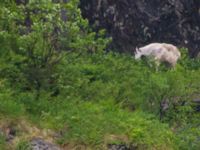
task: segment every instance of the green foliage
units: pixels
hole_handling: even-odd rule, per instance
[[[178,65],[176,69],[172,70],[160,70],[156,72],[151,68],[147,66],[144,62],[137,62],[127,55],[113,53],[101,54],[103,53],[89,54],[71,53],[64,56],[64,58],[58,66],[56,72],[57,72],[59,93],[57,96],[52,96],[52,94],[42,89],[40,98],[36,101],[33,93],[22,93],[15,96],[17,103],[22,105],[33,122],[38,123],[45,128],[53,128],[57,130],[62,130],[63,135],[59,142],[64,143],[70,141],[73,143],[84,143],[88,145],[98,146],[102,144],[106,135],[123,135],[128,137],[128,141],[121,141],[128,144],[132,143],[137,145],[141,148],[152,149],[178,149],[181,147],[189,148],[192,143],[195,150],[198,146],[198,138],[200,134],[192,131],[198,130],[199,120],[197,114],[192,107],[191,103],[192,97],[199,93],[199,70],[186,70],[183,65]],[[169,108],[165,111],[162,117],[160,113],[161,108],[160,103],[167,98]],[[175,129],[173,133],[168,126],[169,125]],[[161,118],[163,123],[158,120]],[[186,130],[183,128],[189,128]]]
[[[181,51],[182,57],[181,55],[182,58],[180,62],[180,64],[186,68],[186,69],[191,70],[198,70],[200,67],[200,59],[198,55],[197,58],[189,58],[188,49],[184,48],[182,48]]]
[[[2,80],[0,80],[0,118],[2,118],[2,114],[5,118],[5,116],[9,117],[13,119],[17,119],[19,117],[23,115],[24,111],[24,109],[23,104],[18,103],[14,97],[14,93],[7,85],[6,81]]]
[[[53,98],[43,93],[38,101],[38,103],[34,103],[34,99],[29,98],[29,103],[24,103],[25,95],[23,94],[17,97],[18,101],[24,104],[27,109],[27,114],[31,120],[39,125],[44,128],[52,128],[57,130],[62,133],[62,136],[58,139],[58,143],[62,144],[71,143],[81,144],[82,143],[92,146],[94,148],[101,147],[105,144],[120,142],[116,139],[110,138],[115,135],[117,137],[125,137],[124,139],[122,138],[121,142],[128,144],[132,143],[136,145],[140,148],[144,147],[144,146],[150,149],[154,147],[158,149],[167,148],[172,149],[175,147],[174,142],[175,136],[167,125],[159,122],[153,115],[147,114],[141,111],[132,112],[124,111],[114,102],[112,100],[106,99],[98,103],[94,102],[86,102],[78,100],[72,99],[68,99],[64,96],[60,96],[56,98]],[[33,94],[29,94],[29,97],[34,96]],[[158,140],[157,137],[161,137]],[[24,146],[22,143],[20,146]]]
[[[185,150],[189,149],[194,150],[198,150],[200,147],[200,143],[199,138],[200,134],[200,130],[199,126],[196,126],[188,125],[183,128],[182,128],[177,132],[177,136],[178,136],[180,141],[178,142],[180,149]]]
[[[194,93],[198,92],[199,82],[198,71],[189,71],[181,66],[177,66],[176,70],[157,71],[159,72],[152,71],[151,68],[146,67],[142,62],[135,62],[131,57],[123,55],[114,54],[110,53],[111,54],[94,54],[91,56],[82,56],[77,59],[76,54],[68,56],[58,67],[60,73],[59,80],[59,86],[61,87],[61,91],[68,96],[77,96],[84,100],[89,100],[98,101],[103,99],[110,98],[120,103],[131,103],[134,105],[140,105],[143,109],[148,110],[158,111],[160,106],[159,106],[161,101],[167,99],[172,106],[177,104],[182,101],[189,101],[188,97]]]
[[[62,61],[58,68],[61,72],[59,78],[60,94],[65,96],[69,99],[74,99],[74,98],[86,101],[100,102],[106,99],[110,99],[123,107],[133,110],[142,110],[147,113],[151,112],[163,121],[170,124],[172,126],[180,126],[180,128],[184,128],[190,124],[197,125],[199,124],[198,117],[194,117],[196,113],[192,107],[191,103],[194,97],[199,95],[199,87],[200,83],[199,74],[199,69],[187,69],[188,66],[184,65],[184,59],[174,70],[167,70],[162,68],[156,72],[153,68],[146,66],[146,62],[137,62],[132,59],[132,57],[126,55],[109,53],[110,54],[94,54],[90,56],[86,55],[79,56],[76,54],[68,55],[66,59]],[[167,100],[168,104],[168,109],[163,112],[160,110],[162,109],[161,104],[163,100]],[[181,139],[176,141],[181,145],[179,141],[189,142],[189,138],[183,141],[186,131],[184,131],[177,137]],[[191,132],[191,133],[197,141],[199,134],[195,135]],[[146,133],[151,136],[147,131],[141,132],[142,136]],[[193,147],[197,147],[199,143],[194,143]],[[192,123],[191,122],[192,117],[196,121]],[[148,135],[144,141],[148,142]],[[196,131],[199,128],[194,127]],[[154,129],[157,130],[159,125]],[[185,147],[190,146],[186,144]],[[187,58],[189,62],[191,60]],[[129,125],[132,123],[126,123]],[[132,125],[136,127],[136,124]],[[154,131],[158,134],[158,131]],[[142,137],[138,138],[142,140]]]
[[[4,138],[1,134],[0,132],[0,149],[4,150],[2,149],[6,150],[6,143]]]
[[[82,18],[81,15],[80,9],[78,9],[78,0],[71,0],[67,3],[54,3],[51,1],[36,1],[29,1],[26,5],[21,4],[17,5],[14,1],[11,3],[6,3],[1,6],[0,27],[0,54],[2,54],[0,75],[9,78],[11,82],[16,84],[23,83],[24,89],[35,89],[39,91],[41,89],[50,89],[56,85],[56,75],[55,68],[62,58],[63,53],[68,53],[72,51],[89,52],[98,52],[102,51],[110,40],[108,39],[104,39],[104,31],[102,30],[98,33],[92,32],[88,25],[88,21]],[[67,20],[62,19],[61,11],[65,12]]]

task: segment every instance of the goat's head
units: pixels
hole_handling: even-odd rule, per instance
[[[135,59],[140,59],[142,55],[142,51],[138,48],[136,47],[135,53],[134,53],[135,55]]]

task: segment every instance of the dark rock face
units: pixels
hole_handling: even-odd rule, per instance
[[[136,46],[141,46],[153,42],[166,42],[171,43],[177,45],[181,47],[185,46],[185,47],[189,48],[191,56],[195,56],[200,50],[200,0],[133,0],[81,0],[80,8],[81,7],[83,16],[89,19],[89,21],[92,25],[96,25],[95,29],[106,28],[110,36],[114,37],[113,38],[112,48],[115,48],[123,52],[129,51],[130,52],[134,50]]]
[[[135,150],[138,149],[134,146],[129,146],[122,144],[109,144],[108,146],[108,150]]]

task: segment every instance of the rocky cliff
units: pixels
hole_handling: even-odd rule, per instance
[[[147,44],[151,42],[168,42],[179,46],[180,47],[185,47],[189,48],[191,56],[195,56],[200,50],[200,0],[81,0],[80,7],[81,7],[83,16],[89,19],[90,24],[95,26],[95,30],[102,28],[106,28],[108,32],[109,36],[113,36],[113,43],[111,44],[111,48],[119,50],[123,52],[132,52],[136,46],[141,46]]]

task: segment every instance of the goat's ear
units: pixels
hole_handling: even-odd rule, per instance
[[[139,49],[138,48],[137,46],[135,50],[136,50],[136,51],[137,53]]]
[[[136,51],[137,53],[142,51],[137,47],[136,46]]]

